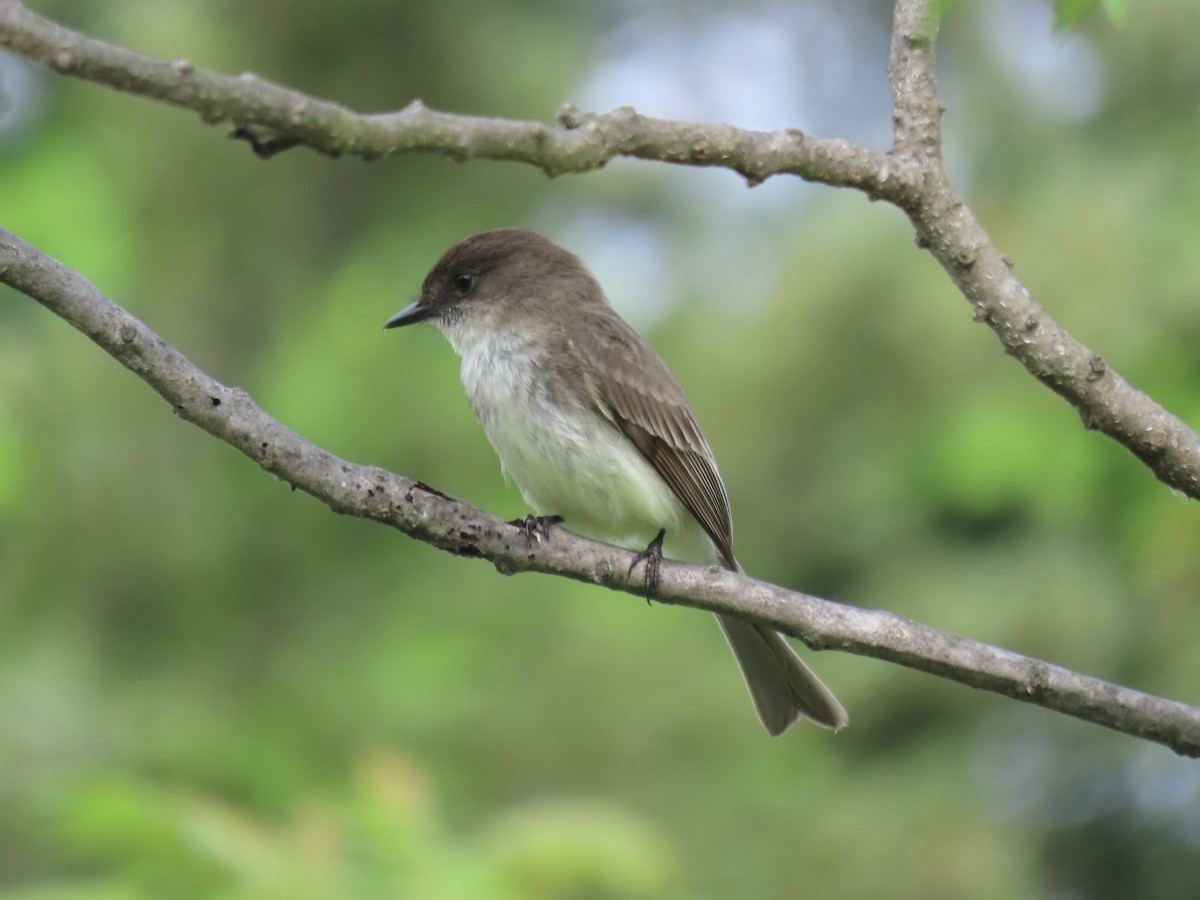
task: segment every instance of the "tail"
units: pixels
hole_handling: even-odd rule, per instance
[[[848,716],[836,698],[794,651],[782,635],[736,618],[718,614],[717,619],[737,660],[761,723],[772,736],[778,736],[802,715],[819,725],[837,731],[848,725]]]
[[[778,736],[801,716],[836,732],[845,727],[849,721],[847,713],[832,693],[800,658],[782,634],[736,618],[718,614],[716,618],[736,658],[761,723],[772,736]],[[735,571],[743,571],[730,552],[726,557],[726,564]]]

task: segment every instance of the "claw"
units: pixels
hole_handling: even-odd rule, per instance
[[[551,526],[564,522],[563,517],[558,515],[542,516],[536,516],[528,513],[525,517],[510,521],[508,524],[523,530],[528,544],[539,543],[549,539]]]
[[[657,590],[662,559],[662,546],[665,535],[665,529],[660,529],[655,538],[647,545],[646,549],[636,554],[629,567],[628,574],[631,578],[635,569],[640,563],[645,563],[643,583],[648,605],[652,596]]]

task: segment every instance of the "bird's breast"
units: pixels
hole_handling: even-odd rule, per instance
[[[538,346],[522,335],[500,333],[457,345],[462,357],[461,378],[472,407],[509,478],[516,482],[526,500],[538,513],[563,515],[570,529],[608,540],[647,539],[660,528],[674,529],[692,519],[671,490],[619,428],[595,404],[577,367],[555,364],[553,349]]]

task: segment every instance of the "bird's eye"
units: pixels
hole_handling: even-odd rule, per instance
[[[454,277],[454,286],[458,293],[465,295],[471,290],[475,282],[475,275],[469,272],[461,272]]]

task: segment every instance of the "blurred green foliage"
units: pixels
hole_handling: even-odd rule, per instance
[[[146,387],[37,305],[5,291],[0,315],[0,899],[173,898],[831,898],[1191,897],[1200,878],[1200,776],[1164,749],[870,660],[822,653],[812,661],[851,711],[852,727],[835,738],[802,725],[775,742],[763,736],[710,618],[544,577],[510,577],[328,511],[174,417]],[[584,218],[622,234],[657,234],[655,277],[622,282],[622,270],[599,273],[686,384],[730,485],[742,562],[759,577],[903,616],[1193,703],[1200,680],[1200,516],[1004,356],[892,209],[778,179],[733,197],[728,173],[616,162],[601,173],[551,182],[527,167],[411,157],[366,164],[294,150],[266,163],[181,111],[42,72],[33,116],[2,145],[2,223],[84,274],[217,378],[247,388],[270,413],[334,453],[416,477],[503,515],[523,514],[461,396],[453,353],[434,332],[381,333],[441,251],[463,235],[505,223],[537,226],[590,258]],[[996,48],[988,4],[956,4],[939,45],[951,164],[983,223],[1051,313],[1133,382],[1189,421],[1200,422],[1200,181],[1195,174],[1198,9],[1193,0],[1135,7],[1119,32],[1094,15],[1076,26],[1097,67],[1100,101],[1084,115],[1056,115],[1022,79],[1040,60]],[[463,112],[548,119],[639,20],[636,4],[306,2],[45,1],[35,8],[107,40],[231,73],[246,70],[369,111],[423,101]],[[882,88],[882,58],[858,48],[848,104]],[[870,50],[888,26],[886,3],[851,6]],[[675,15],[718,15],[711,3]]]
[[[1055,24],[1057,28],[1064,29],[1071,28],[1090,10],[1098,6],[1102,9],[1112,23],[1118,25],[1124,24],[1128,20],[1129,8],[1129,0],[1056,0],[1055,7]]]

